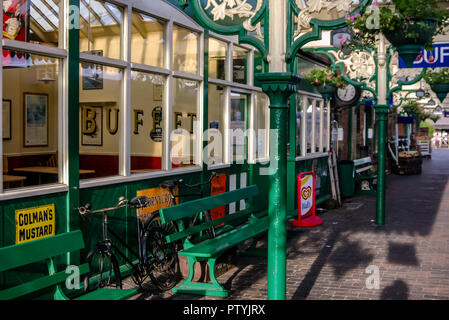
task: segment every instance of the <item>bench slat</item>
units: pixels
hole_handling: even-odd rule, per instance
[[[184,238],[188,236],[210,228],[216,225],[223,223],[230,222],[235,220],[245,218],[243,217],[248,216],[252,213],[248,209],[240,212],[229,214],[221,218],[216,219],[212,221],[207,222],[187,228],[179,232],[166,236],[166,239],[168,243],[176,241]]]
[[[68,275],[65,271],[58,272],[54,274],[49,276],[45,276],[10,288],[0,291],[0,300],[9,300],[24,296],[33,292],[47,288],[59,284],[63,282],[67,279]],[[85,273],[89,271],[89,267],[87,263],[80,266],[80,275]]]
[[[372,161],[370,157],[364,157],[366,158],[357,159],[352,162],[354,162],[354,166],[358,166],[364,164],[370,164]]]
[[[76,231],[60,234],[50,237],[36,240],[17,245],[13,245],[1,248],[0,249],[0,272],[33,263],[42,261],[49,258],[84,248],[84,242],[82,234],[80,230],[76,230]]]
[[[231,191],[216,195],[194,200],[179,204],[175,206],[164,208],[160,210],[161,219],[163,223],[168,223],[180,219],[192,217],[199,212],[212,209],[248,198],[258,194],[258,189],[256,185],[253,185],[248,187]]]
[[[360,173],[371,169],[374,167],[371,165],[370,166],[364,167],[356,170],[356,173]]]
[[[200,243],[188,249],[183,250],[179,252],[180,255],[207,258],[214,257],[239,243],[266,231],[268,228],[269,220],[269,216],[266,216],[256,221],[246,224],[240,227],[238,227],[220,236]]]
[[[138,293],[138,289],[126,289],[106,288],[100,288],[96,290],[83,295],[73,300],[115,300],[124,300],[130,298]]]

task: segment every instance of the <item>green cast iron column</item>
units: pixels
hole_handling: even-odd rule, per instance
[[[269,219],[268,242],[268,265],[267,278],[268,300],[285,300],[286,296],[286,231],[287,209],[287,153],[288,117],[289,113],[288,106],[288,100],[291,94],[296,92],[296,85],[300,79],[295,75],[290,73],[265,73],[256,75],[256,79],[263,90],[270,98],[270,170],[264,174],[269,174],[270,178],[268,206]]]
[[[79,14],[80,0],[69,0],[70,9],[68,13],[69,18],[68,39],[68,55],[67,59],[68,79],[68,112],[67,116],[69,120],[67,129],[68,133],[67,159],[68,167],[68,189],[66,201],[67,209],[67,231],[79,229],[80,225],[80,216],[75,208],[79,207],[80,203],[79,180],[79,51]],[[79,263],[79,253],[70,253],[71,260],[67,263],[74,264]]]
[[[378,123],[378,140],[377,179],[376,213],[376,225],[385,225],[385,189],[386,183],[385,184],[386,173],[385,175],[386,167],[386,151],[387,129],[387,123],[389,110],[389,106],[385,105],[376,105],[375,108],[376,116]]]

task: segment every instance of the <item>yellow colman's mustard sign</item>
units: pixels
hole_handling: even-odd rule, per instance
[[[16,234],[16,244],[22,243],[47,237],[55,235],[55,208],[54,203],[50,205],[48,205],[30,208],[17,210],[15,212]]]

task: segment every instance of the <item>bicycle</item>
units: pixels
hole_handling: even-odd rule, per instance
[[[157,288],[163,291],[169,290],[175,286],[178,280],[179,270],[176,248],[174,244],[167,244],[164,237],[170,232],[167,227],[154,222],[156,215],[152,215],[144,224],[137,217],[137,229],[138,251],[137,253],[117,235],[114,231],[109,228],[108,216],[108,212],[116,210],[123,207],[128,207],[132,209],[144,208],[148,206],[150,200],[145,196],[138,196],[129,201],[121,196],[117,205],[113,207],[105,208],[94,210],[90,210],[90,203],[77,209],[83,218],[88,214],[102,213],[102,227],[103,231],[102,240],[96,244],[94,248],[88,253],[87,258],[91,271],[84,279],[84,287],[85,291],[89,291],[90,281],[93,274],[98,274],[98,278],[97,287],[113,286],[122,289],[122,279],[119,265],[116,254],[123,258],[131,267],[131,277],[134,282],[139,288],[144,289],[142,286],[148,276]],[[137,258],[138,263],[135,263],[111,241],[109,234],[113,235],[132,255]]]

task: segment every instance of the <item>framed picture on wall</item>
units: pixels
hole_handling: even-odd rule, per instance
[[[102,106],[82,105],[80,109],[81,113],[81,144],[85,146],[103,146],[103,110]]]
[[[83,62],[81,63],[82,71],[82,90],[98,90],[103,89],[103,66],[98,64]],[[87,53],[99,56],[103,56],[103,50],[92,50],[87,52]]]
[[[24,93],[24,147],[48,146],[48,95],[39,93]]]
[[[11,131],[11,107],[12,101],[8,99],[3,99],[2,116],[2,121],[3,119],[2,126],[2,134],[3,140],[11,140],[12,136]]]

